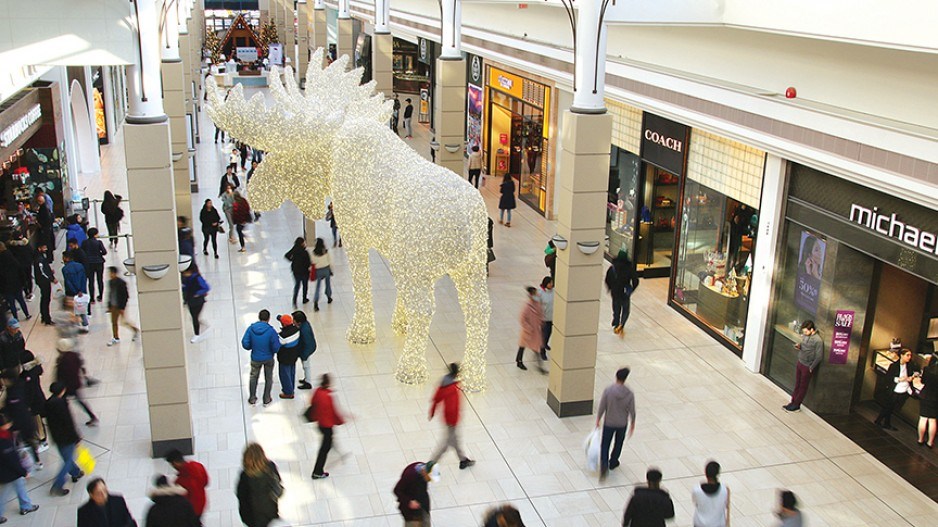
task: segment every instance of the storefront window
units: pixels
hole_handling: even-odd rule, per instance
[[[758,221],[757,210],[692,180],[686,180],[673,298],[676,303],[721,334],[738,347],[742,346],[746,318],[748,311],[748,298],[756,229]]]
[[[626,250],[630,257],[634,259],[633,248],[635,234],[636,210],[639,186],[639,172],[641,164],[638,156],[613,145],[611,153],[606,225],[606,233],[608,237],[607,254],[611,257],[615,257],[620,250]]]

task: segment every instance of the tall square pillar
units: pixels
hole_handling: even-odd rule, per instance
[[[186,110],[185,104],[184,67],[182,60],[175,61],[163,61],[161,67],[163,88],[164,110],[169,118],[171,138],[176,209],[178,213],[191,218],[192,212],[189,171]]]
[[[341,18],[337,20],[337,58],[347,54],[350,58],[348,65],[348,69],[354,69],[354,55],[353,28],[353,22],[351,18],[345,19]]]
[[[325,66],[327,62],[328,45],[327,36],[327,15],[325,9],[315,9],[313,19],[313,33],[312,37],[313,43],[312,45],[313,49],[317,49],[321,48],[324,50],[323,59],[323,64],[315,66]]]
[[[433,103],[435,136],[440,146],[436,156],[437,164],[448,168],[460,176],[464,176],[464,153],[466,94],[466,65],[464,59],[438,58],[436,64],[436,91]]]
[[[138,271],[136,279],[151,437],[152,456],[161,457],[174,448],[190,455],[193,451],[193,438],[186,361],[182,303],[180,293],[181,281],[178,271],[178,253],[175,218],[176,214],[173,169],[170,162],[173,149],[170,140],[170,123],[166,121],[153,124],[126,124],[124,128],[124,142],[136,268],[153,265],[170,265],[170,271],[157,281]]]
[[[554,331],[547,399],[548,405],[560,417],[592,414],[599,315],[603,276],[603,242],[605,234],[605,209],[607,198],[609,155],[611,146],[612,118],[609,114],[583,114],[566,111],[563,116],[557,218],[557,234],[568,241],[567,248],[557,251],[554,317]],[[579,244],[585,249],[598,244],[599,248],[591,254],[584,253]]]
[[[393,93],[393,36],[389,33],[378,33],[376,32],[373,37],[372,66],[373,78],[376,82],[376,91],[384,94],[386,98],[391,98]]]

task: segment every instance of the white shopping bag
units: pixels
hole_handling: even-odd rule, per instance
[[[584,442],[584,446],[586,453],[588,470],[595,472],[599,471],[600,467],[600,458],[601,436],[600,429],[597,427],[589,434]]]

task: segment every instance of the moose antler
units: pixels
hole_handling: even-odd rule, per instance
[[[281,107],[276,106],[267,109],[263,94],[258,93],[248,101],[244,97],[242,85],[238,84],[225,97],[214,81],[210,76],[208,80],[208,98],[210,103],[207,107],[208,115],[216,126],[255,148],[271,150],[291,139],[287,134],[289,117]]]

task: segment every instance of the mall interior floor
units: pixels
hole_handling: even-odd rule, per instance
[[[558,419],[546,405],[547,377],[514,366],[519,312],[525,299],[524,286],[537,284],[545,273],[542,250],[556,227],[531,209],[521,204],[509,229],[495,224],[495,254],[489,281],[493,309],[489,342],[488,390],[465,398],[460,429],[464,446],[478,464],[461,471],[453,454],[442,457],[442,481],[430,485],[434,524],[446,527],[478,527],[483,512],[499,501],[517,505],[528,527],[594,527],[619,525],[626,502],[650,465],[659,467],[676,506],[675,525],[690,526],[693,509],[689,490],[701,480],[704,464],[714,458],[723,465],[723,482],[732,489],[732,524],[737,527],[774,525],[778,488],[789,488],[796,493],[812,526],[934,526],[938,505],[809,410],[790,415],[780,408],[788,397],[764,376],[747,371],[737,357],[665,304],[667,280],[644,280],[634,297],[632,316],[621,339],[607,325],[612,313],[608,297],[602,297],[595,390],[596,400],[619,366],[633,368],[628,382],[637,394],[637,430],[622,452],[622,465],[603,482],[586,468],[582,442],[593,426],[593,416]],[[426,459],[445,434],[441,422],[427,420],[428,402],[447,363],[462,358],[464,327],[453,285],[444,278],[436,289],[437,306],[427,352],[433,378],[424,386],[402,386],[392,378],[402,340],[389,328],[395,293],[386,262],[376,254],[371,258],[378,333],[374,345],[350,345],[344,336],[354,309],[345,249],[335,249],[334,302],[315,312],[306,305],[320,347],[312,359],[314,374],[333,373],[338,407],[355,417],[336,431],[336,446],[349,457],[329,456],[327,481],[309,479],[320,438],[317,430],[299,419],[308,391],[293,400],[277,400],[268,407],[247,405],[248,354],[238,346],[241,334],[262,307],[279,314],[291,311],[292,278],[284,254],[302,230],[301,215],[289,203],[250,226],[245,254],[221,238],[220,260],[198,254],[196,259],[211,288],[202,318],[210,324],[201,343],[186,346],[196,459],[206,465],[211,478],[204,524],[208,527],[241,526],[234,490],[246,441],[260,441],[283,475],[286,492],[280,502],[280,513],[290,526],[396,527],[401,524],[392,489],[405,465]],[[79,427],[98,464],[93,475],[105,478],[111,491],[122,494],[142,526],[154,474],[173,472],[164,461],[150,459],[150,439],[141,345],[125,337],[119,346],[104,347],[109,334],[105,311],[94,305],[91,332],[80,343],[91,374],[102,381],[84,394],[101,419],[99,428]],[[77,508],[87,500],[83,479],[66,498],[47,494],[59,462],[54,448],[41,454],[46,467],[27,482],[40,511],[21,518],[7,502],[9,525],[73,527]],[[206,197],[214,200],[227,155],[224,145],[212,143],[212,127],[203,112],[197,155],[201,189],[192,199],[197,208]],[[79,176],[79,185],[95,198],[108,188],[127,196],[123,148],[119,140],[104,149],[103,173]],[[23,324],[29,347],[46,360],[45,387],[53,378],[55,332],[38,324],[36,317]],[[408,142],[428,156],[426,128],[415,126],[416,138]],[[481,190],[492,215],[498,211],[494,184]],[[131,277],[130,317],[137,318],[136,291]],[[126,252],[122,246],[107,262],[118,265]]]

